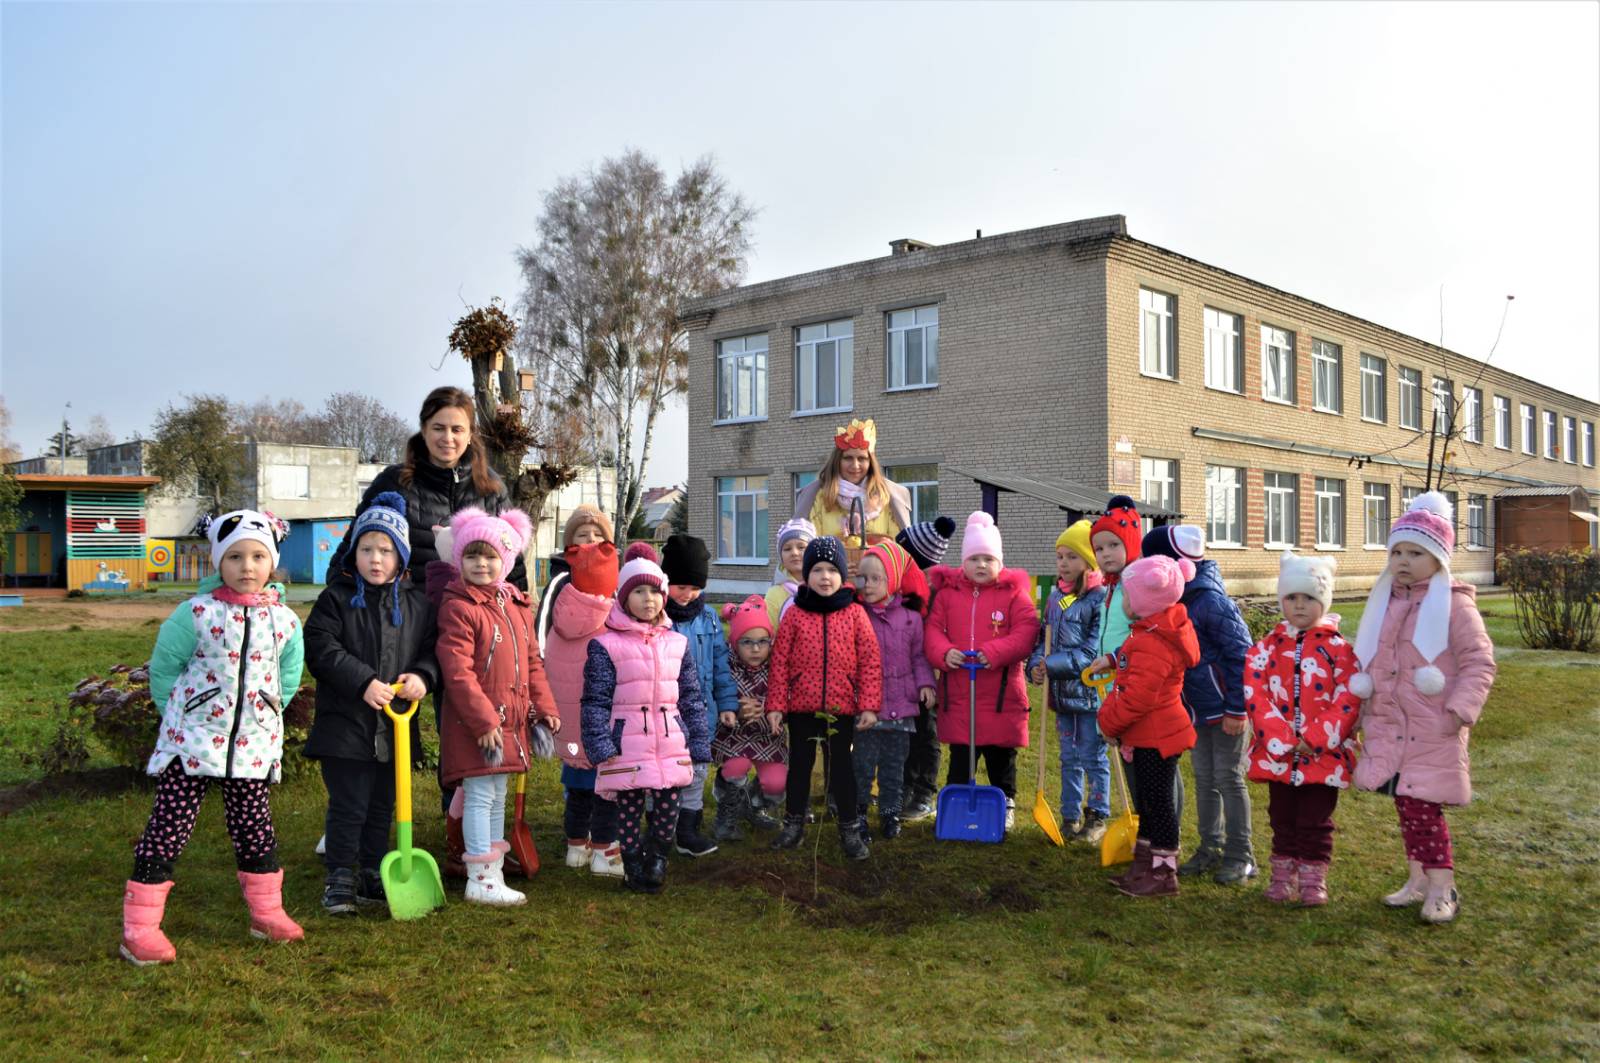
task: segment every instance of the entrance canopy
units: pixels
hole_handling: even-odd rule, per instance
[[[1104,512],[1110,493],[1068,481],[1056,480],[1044,481],[1013,473],[997,473],[947,465],[945,471],[972,479],[979,485],[982,493],[982,509],[998,521],[998,496],[1000,492],[1016,493],[1057,507],[1068,514],[1069,522],[1096,517]],[[1164,525],[1182,520],[1182,513],[1141,501],[1138,505],[1140,515],[1151,520],[1154,525]]]

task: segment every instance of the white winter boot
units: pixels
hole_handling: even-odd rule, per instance
[[[591,856],[591,846],[588,838],[581,839],[568,839],[565,858],[565,864],[568,868],[581,869],[590,864]]]
[[[526,895],[508,887],[503,878],[504,853],[497,851],[486,854],[468,854],[462,858],[468,872],[464,898],[465,902],[494,906],[516,906],[526,903]]]
[[[619,843],[614,842],[605,848],[597,846],[591,849],[592,855],[589,867],[592,874],[613,877],[624,877],[624,870]]]
[[[1383,902],[1387,907],[1401,908],[1417,904],[1424,899],[1427,880],[1420,861],[1408,860],[1409,876],[1405,883],[1396,891],[1384,897]]]
[[[1459,896],[1455,888],[1453,868],[1426,869],[1427,886],[1420,913],[1422,921],[1433,924],[1446,923],[1455,919],[1459,909]]]

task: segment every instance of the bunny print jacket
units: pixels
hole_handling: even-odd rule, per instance
[[[1302,632],[1282,622],[1246,654],[1243,689],[1252,737],[1247,776],[1253,781],[1349,788],[1354,768],[1354,739],[1361,702],[1349,689],[1349,680],[1359,669],[1353,646],[1340,635],[1338,614],[1325,614],[1314,627]],[[1310,754],[1295,751],[1301,738],[1312,749]]]

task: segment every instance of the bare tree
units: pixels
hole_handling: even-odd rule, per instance
[[[184,491],[198,483],[200,495],[208,501],[213,514],[221,513],[236,496],[243,478],[244,438],[236,424],[228,400],[220,396],[186,396],[183,406],[170,404],[156,416],[147,465],[149,472],[163,479],[160,490],[168,492]]]
[[[252,402],[235,404],[230,407],[230,416],[239,435],[248,441],[293,444],[320,443],[319,427],[301,402],[293,399],[277,399],[263,397]]]
[[[20,460],[22,456],[21,449],[16,444],[10,435],[12,416],[3,396],[0,396],[0,465]]]
[[[85,452],[114,444],[118,441],[107,420],[102,414],[95,414],[91,419],[87,428],[80,441],[81,451]]]
[[[353,447],[361,461],[387,463],[399,460],[403,448],[412,431],[410,424],[375,398],[357,392],[340,392],[328,397],[321,412],[310,418],[318,442],[328,445]]]
[[[617,454],[616,503],[611,516],[617,529],[629,528],[640,506],[643,474],[648,465],[656,420],[666,402],[687,388],[687,334],[679,315],[686,300],[731,286],[741,280],[750,246],[749,227],[755,212],[725,181],[709,158],[700,159],[671,181],[652,158],[631,150],[587,174],[562,180],[546,197],[537,247],[517,253],[524,280],[521,308],[527,321],[522,348],[570,409],[584,415],[599,431],[590,445],[609,444]]]

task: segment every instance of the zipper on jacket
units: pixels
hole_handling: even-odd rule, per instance
[[[505,606],[505,598],[503,594],[497,593],[496,601],[501,614],[505,618],[513,649],[513,663],[514,667],[513,680],[513,689],[519,689],[521,680],[520,667],[520,648],[515,629],[516,625],[511,622]]]
[[[1305,633],[1297,632],[1293,662],[1294,672],[1292,683],[1293,727],[1296,740],[1296,748],[1291,751],[1290,771],[1292,784],[1292,774],[1297,767],[1300,756],[1297,745],[1302,739],[1303,715],[1301,707],[1301,673],[1300,669]]]
[[[493,633],[483,673],[486,681],[489,677],[491,672],[493,658],[497,647],[503,638],[498,624],[494,622],[493,627]]]
[[[821,705],[818,710],[822,713],[828,713],[828,694],[827,690],[828,674],[829,641],[828,636],[830,613],[824,613],[820,615],[823,623],[822,638]]]
[[[244,607],[243,612],[243,633],[240,649],[239,676],[234,713],[234,720],[229,736],[224,778],[232,778],[235,748],[235,744],[242,721],[242,714],[245,703],[250,629],[251,624],[249,607]]]

